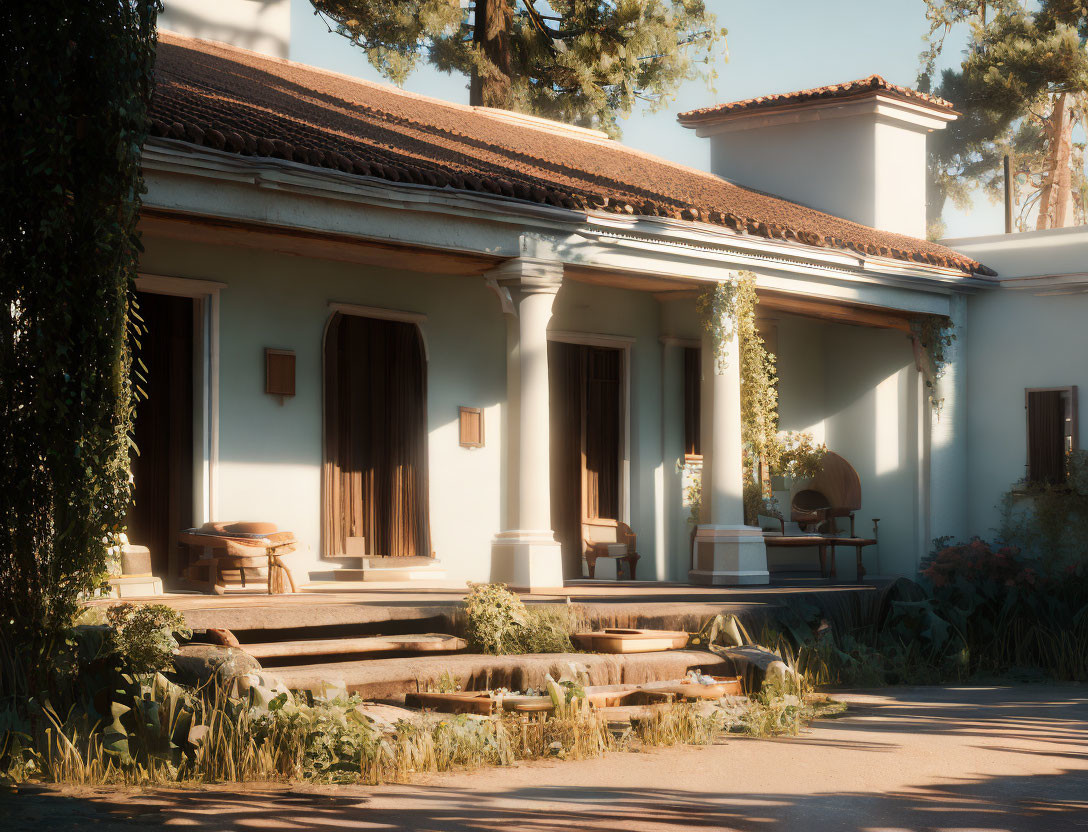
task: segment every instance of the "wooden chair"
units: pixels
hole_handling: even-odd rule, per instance
[[[833,452],[826,452],[821,469],[813,478],[796,483],[791,494],[791,519],[806,528],[811,526],[818,531],[833,534],[838,532],[836,518],[848,516],[850,523],[850,536],[855,537],[854,513],[861,508],[861,486],[858,474],[844,458]]]
[[[285,593],[288,584],[291,592],[297,592],[297,587],[291,571],[280,556],[294,551],[297,540],[292,532],[279,532],[275,524],[247,522],[210,522],[201,527],[185,530],[179,534],[179,542],[189,546],[193,554],[185,575],[194,585],[205,587],[209,593],[220,595],[226,591],[221,573],[226,570],[238,570],[242,586],[246,586],[246,569],[267,568],[267,594]],[[206,569],[207,577],[203,583],[196,580],[195,573],[200,569]]]
[[[631,580],[636,580],[636,566],[640,557],[636,550],[636,536],[629,525],[617,520],[601,518],[583,519],[582,526],[586,560],[590,579],[594,578],[597,558],[606,557],[624,561],[628,564]]]

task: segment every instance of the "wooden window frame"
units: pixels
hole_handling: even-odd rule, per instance
[[[1069,394],[1069,434],[1071,446],[1069,450],[1079,450],[1078,413],[1078,385],[1061,386],[1025,388],[1024,399],[1025,423],[1025,481],[1030,481],[1031,472],[1030,468],[1031,438],[1028,413],[1030,394],[1034,393],[1057,392]]]

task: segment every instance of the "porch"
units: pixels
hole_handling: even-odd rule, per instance
[[[761,332],[779,358],[781,428],[811,432],[852,464],[861,477],[864,504],[856,519],[860,535],[871,536],[874,519],[880,518],[880,545],[864,552],[868,575],[913,575],[930,539],[931,509],[954,512],[963,490],[941,459],[961,452],[954,382],[946,382],[944,417],[938,425],[927,406],[909,334],[914,317],[955,311],[946,291],[903,289],[907,276],[891,281],[846,279],[849,256],[825,254],[821,272],[783,260],[720,260],[724,253],[646,249],[632,256],[625,241],[554,241],[519,232],[504,260],[415,246],[376,245],[338,234],[306,234],[157,215],[146,221],[142,293],[192,299],[179,317],[196,323],[181,347],[192,354],[192,365],[181,377],[193,396],[168,412],[193,414],[183,445],[192,451],[161,470],[190,469],[193,477],[159,490],[188,511],[160,512],[172,529],[221,517],[269,520],[295,533],[301,543],[292,563],[302,581],[329,578],[346,587],[362,576],[364,560],[385,554],[331,547],[327,502],[329,453],[329,333],[343,316],[395,322],[416,331],[424,395],[415,395],[420,436],[412,457],[427,467],[420,493],[428,516],[412,552],[431,561],[419,579],[498,580],[524,587],[555,589],[582,577],[580,539],[564,554],[589,512],[631,525],[638,538],[638,578],[683,583],[691,577],[717,583],[764,582],[800,568],[816,571],[816,547],[764,560],[760,532],[745,526],[741,505],[739,374],[706,372],[695,409],[701,414],[708,499],[700,543],[709,561],[692,560],[690,516],[676,464],[686,453],[685,359],[693,351],[704,368],[713,361],[695,306],[700,290],[740,268],[757,267]],[[557,435],[554,359],[560,347],[616,355],[603,380],[615,385],[606,452],[587,452],[587,433],[571,443]],[[584,458],[576,478],[582,493],[566,503],[567,520],[557,519],[557,456],[563,446]],[[293,373],[290,395],[266,388],[268,353],[291,353]],[[595,454],[610,470],[589,484],[585,459]],[[752,550],[751,567],[735,556],[729,565],[717,553]],[[840,553],[841,577],[853,579],[853,558]],[[477,419],[478,435],[465,436],[465,412]],[[788,516],[788,490],[776,495]],[[590,508],[585,495],[595,487],[596,503]]]

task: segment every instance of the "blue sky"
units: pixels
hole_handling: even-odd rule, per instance
[[[622,124],[624,144],[695,167],[709,169],[709,143],[676,123],[676,113],[714,103],[844,81],[879,73],[893,83],[914,86],[926,25],[922,0],[717,0],[707,0],[720,25],[728,28],[728,61],[719,61],[713,90],[703,81],[688,82],[666,108],[653,113],[638,110]],[[384,80],[368,63],[364,54],[341,37],[327,32],[324,22],[313,15],[310,0],[292,0],[291,59],[372,80]],[[946,232],[951,237],[1003,232],[1002,208],[979,196],[968,213],[945,207]],[[449,76],[422,65],[405,84],[406,89],[452,101],[468,103],[467,80],[460,76]],[[945,63],[958,63],[966,33],[956,32],[946,40]]]

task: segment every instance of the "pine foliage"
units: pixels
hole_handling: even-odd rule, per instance
[[[663,106],[682,82],[701,76],[712,78],[711,60],[726,34],[700,0],[551,0],[539,11],[531,0],[313,0],[316,13],[365,52],[372,66],[400,85],[422,60],[448,73],[461,73],[471,78],[472,104],[520,111],[618,134],[618,119],[626,117],[640,100],[653,109]]]

